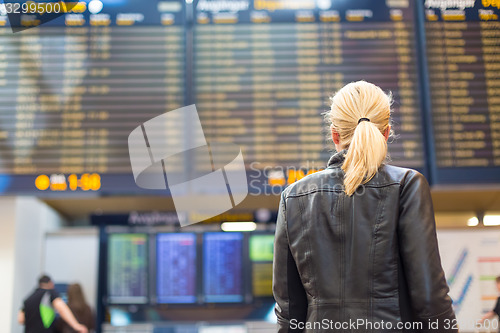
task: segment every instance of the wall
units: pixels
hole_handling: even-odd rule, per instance
[[[54,233],[50,233],[46,235],[44,258],[44,270],[50,273],[55,283],[73,283],[77,282],[81,284],[87,301],[94,310],[96,309],[97,289],[98,259],[98,251],[99,241],[97,229],[83,228],[67,228]]]
[[[13,257],[13,275],[16,279],[9,284],[11,291],[11,297],[7,299],[6,303],[10,305],[10,313],[11,323],[9,328],[3,321],[0,321],[0,332],[4,332],[19,333],[23,332],[23,326],[19,325],[15,319],[16,315],[22,304],[23,299],[36,287],[38,277],[43,273],[43,259],[45,236],[47,232],[58,230],[64,224],[64,220],[51,208],[37,199],[32,197],[17,197],[10,203],[12,208],[15,212],[15,233],[12,238],[14,243],[12,247],[14,252]],[[1,203],[5,198],[0,198]]]
[[[15,217],[16,213],[15,204],[16,199],[12,197],[2,197],[0,200],[0,209],[2,217],[0,223],[0,265],[1,269],[0,280],[0,295],[2,295],[2,302],[0,302],[0,332],[10,332],[11,322],[15,321],[15,313],[12,309],[12,303],[14,279],[15,233]]]

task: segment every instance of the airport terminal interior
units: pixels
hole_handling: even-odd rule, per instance
[[[18,313],[43,274],[49,275],[57,292],[66,303],[72,286],[78,284],[91,311],[96,333],[233,333],[276,332],[275,302],[272,289],[274,236],[281,192],[289,185],[324,168],[335,151],[324,117],[333,94],[351,81],[366,80],[393,94],[391,122],[394,135],[388,139],[389,164],[419,170],[430,184],[441,260],[461,332],[498,332],[498,317],[477,328],[476,321],[493,308],[499,296],[495,281],[500,271],[500,0],[156,0],[4,1],[0,6],[0,195],[0,332],[23,333],[25,327],[18,322]]]

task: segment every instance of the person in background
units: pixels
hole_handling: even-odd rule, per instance
[[[81,285],[77,283],[68,286],[67,294],[68,300],[68,306],[71,310],[75,316],[77,320],[81,323],[87,328],[89,332],[95,330],[95,321],[90,307],[87,303],[84,296]],[[57,327],[60,333],[75,333],[74,329],[64,321],[60,321]]]
[[[490,320],[494,318],[495,316],[499,316],[500,318],[500,297],[498,297],[497,300],[495,307],[490,311],[483,316],[480,321],[480,324],[482,324],[486,321],[484,320]],[[497,276],[496,279],[496,286],[499,293],[500,291],[500,276]],[[490,325],[489,325],[490,327],[492,326]],[[499,331],[500,333],[500,328]]]
[[[78,333],[88,333],[87,328],[78,322],[69,308],[54,288],[54,284],[49,276],[44,275],[39,278],[39,287],[23,302],[23,307],[18,314],[18,322],[25,327],[25,333],[51,333],[55,332],[54,323],[57,311],[63,320]]]

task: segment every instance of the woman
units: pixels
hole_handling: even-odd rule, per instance
[[[348,84],[337,92],[332,99],[331,111],[326,114],[337,153],[331,157],[325,170],[312,174],[289,186],[282,193],[275,236],[273,289],[280,332],[457,332],[456,320],[439,256],[432,203],[428,184],[423,175],[414,170],[386,165],[387,140],[391,131],[390,120],[391,98],[375,85],[362,81]]]
[[[95,329],[95,323],[92,312],[90,306],[86,303],[84,295],[80,284],[76,283],[68,286],[67,294],[68,300],[68,307],[70,308],[78,322],[87,327],[88,331],[91,332]],[[76,332],[64,322],[60,322],[58,329],[61,333],[72,333]]]

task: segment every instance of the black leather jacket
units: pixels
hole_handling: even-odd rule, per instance
[[[346,150],[331,156],[326,169],[308,176],[286,188],[282,193],[275,238],[273,277],[273,292],[277,303],[275,308],[280,332],[458,332],[454,313],[438,250],[433,209],[429,186],[424,176],[414,170],[387,165],[381,166],[377,175],[350,197],[343,191],[343,172],[341,168]]]

